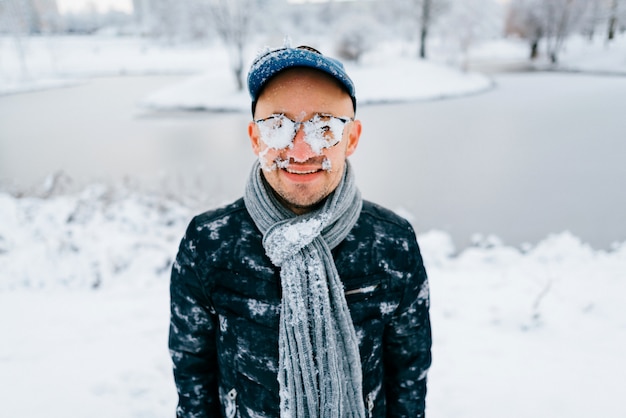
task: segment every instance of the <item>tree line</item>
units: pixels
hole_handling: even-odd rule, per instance
[[[591,38],[602,36],[609,42],[626,29],[626,0],[510,0],[506,2],[491,0],[362,0],[295,3],[287,0],[133,0],[134,12],[131,16],[114,11],[103,16],[94,9],[68,15],[59,15],[54,0],[0,0],[0,33],[14,35],[16,39],[32,34],[93,33],[104,28],[114,28],[120,33],[146,37],[168,43],[221,41],[230,53],[232,70],[240,88],[242,84],[245,50],[261,37],[279,39],[286,34],[309,39],[332,39],[336,54],[346,60],[358,61],[367,52],[385,40],[401,38],[414,43],[416,57],[427,59],[429,55],[429,40],[442,37],[456,46],[460,54],[465,54],[480,39],[515,36],[528,41],[530,59],[536,59],[540,54],[540,44],[551,62],[557,63],[566,39],[575,32]]]
[[[617,32],[625,30],[626,22],[626,0],[513,0],[510,5],[506,25],[507,33],[519,35],[528,41],[530,49],[529,58],[536,59],[539,55],[539,45],[542,39],[545,43],[547,55],[552,63],[557,63],[559,55],[568,36],[577,32],[585,35],[591,39],[598,35],[599,29],[604,29],[606,41],[610,41],[614,39]]]

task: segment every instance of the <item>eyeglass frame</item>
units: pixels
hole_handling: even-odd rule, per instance
[[[259,124],[267,121],[271,119],[276,119],[280,118],[288,120],[293,123],[293,131],[290,140],[290,145],[286,145],[284,148],[294,144],[295,139],[301,126],[307,123],[314,123],[311,121],[317,117],[328,117],[342,122],[341,137],[334,144],[324,148],[330,148],[335,146],[341,142],[347,124],[355,121],[355,117],[341,117],[330,114],[320,113],[316,113],[310,118],[306,120],[298,122],[288,117],[283,113],[276,113],[278,114],[273,114],[265,118],[252,120],[257,126],[261,126]],[[264,136],[261,134],[262,140]],[[306,134],[305,136],[305,142],[306,140]]]

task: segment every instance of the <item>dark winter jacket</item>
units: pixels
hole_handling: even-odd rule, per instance
[[[272,265],[264,252],[261,235],[240,199],[229,206],[202,214],[192,220],[181,243],[171,277],[171,320],[169,344],[174,365],[174,375],[179,396],[178,417],[279,417],[278,370],[278,335],[281,293],[279,269]],[[365,202],[357,223],[344,241],[332,251],[339,274],[344,284],[346,297],[359,342],[363,374],[363,394],[368,417],[424,417],[427,373],[431,360],[431,340],[427,278],[413,230],[407,221],[372,203]]]

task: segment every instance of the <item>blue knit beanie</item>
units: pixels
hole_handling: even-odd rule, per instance
[[[354,109],[356,112],[356,103],[355,88],[354,84],[346,72],[342,63],[335,59],[323,55],[318,51],[313,48],[306,46],[300,46],[296,48],[287,47],[271,50],[259,56],[252,64],[248,74],[248,85],[249,91],[252,101],[252,113],[254,114],[257,101],[264,87],[269,80],[280,72],[287,69],[297,67],[306,67],[316,69],[324,72],[332,76],[341,84],[352,99]]]

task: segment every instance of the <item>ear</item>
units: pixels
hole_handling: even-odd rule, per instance
[[[362,125],[360,120],[355,120],[350,123],[348,135],[348,142],[346,150],[346,157],[352,155],[356,149],[360,138],[362,129]]]
[[[248,133],[251,143],[254,154],[258,156],[261,149],[260,141],[261,141],[258,127],[254,121],[251,121],[248,126]]]

